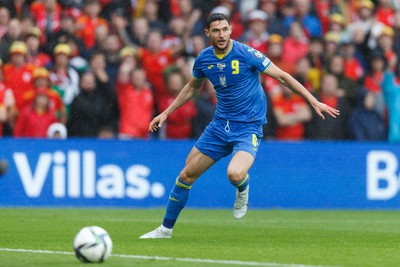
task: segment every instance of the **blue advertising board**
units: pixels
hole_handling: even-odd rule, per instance
[[[183,166],[187,155],[193,146],[194,141],[153,141],[137,140],[133,141],[80,139],[57,140],[13,139],[0,139],[0,158],[9,161],[9,170],[0,177],[0,206],[40,206],[79,207],[88,206],[111,207],[159,207],[165,205],[170,189]],[[339,209],[400,209],[399,179],[400,145],[383,143],[321,142],[280,142],[264,141],[261,145],[255,162],[250,172],[251,180],[249,207],[262,209],[275,208]],[[232,208],[236,189],[228,182],[226,171],[230,156],[213,165],[196,183],[191,190],[188,206],[199,208]]]

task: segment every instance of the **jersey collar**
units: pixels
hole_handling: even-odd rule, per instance
[[[233,41],[234,40],[230,39],[230,44],[229,44],[230,46],[228,50],[228,51],[223,54],[216,54],[214,48],[213,50],[215,55],[218,59],[222,59],[223,58],[227,55],[229,54],[232,49],[233,45]]]

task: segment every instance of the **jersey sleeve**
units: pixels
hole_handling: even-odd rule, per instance
[[[196,58],[193,66],[192,73],[193,77],[196,79],[201,79],[205,78],[205,75],[201,68],[201,54],[200,56]]]
[[[252,66],[261,72],[266,73],[268,69],[271,65],[271,60],[262,53],[259,51],[253,48],[247,46],[247,51],[246,49],[245,53],[249,54],[245,57],[249,65]]]

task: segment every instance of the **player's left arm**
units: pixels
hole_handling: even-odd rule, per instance
[[[314,109],[319,116],[323,119],[325,119],[323,112],[335,118],[340,114],[339,110],[338,110],[318,101],[305,87],[289,74],[279,68],[271,62],[270,66],[264,72],[264,73],[280,82],[283,85],[287,87],[296,93],[297,93],[306,99]]]

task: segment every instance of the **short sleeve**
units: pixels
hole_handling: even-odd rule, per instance
[[[201,63],[201,56],[200,56],[198,57],[197,57],[194,63],[193,67],[192,74],[195,79],[201,79],[205,78],[205,75],[203,71],[202,72]]]
[[[261,72],[265,73],[271,65],[271,60],[262,53],[254,48],[248,47],[245,53],[248,53],[248,56],[245,57],[249,65],[252,66]]]

